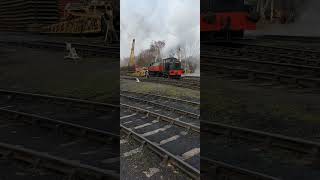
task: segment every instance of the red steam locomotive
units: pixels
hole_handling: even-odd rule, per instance
[[[167,58],[162,60],[162,62],[155,62],[151,64],[148,68],[148,75],[151,77],[157,77],[176,78],[182,78],[180,77],[184,74],[184,70],[181,67],[181,62],[176,58],[170,57],[172,58]]]
[[[245,4],[244,0],[200,0],[201,4],[201,18],[200,22],[201,32],[201,36],[207,38],[228,37],[226,38],[237,37],[243,37],[244,31],[249,30],[256,30],[256,23],[259,19],[258,14],[254,12],[253,8],[249,5]]]

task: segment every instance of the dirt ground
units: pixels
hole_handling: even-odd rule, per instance
[[[200,99],[200,91],[198,90],[193,90],[174,86],[170,85],[160,84],[148,82],[142,82],[144,81],[137,83],[136,81],[132,80],[126,80],[122,79],[120,85],[121,83],[121,90],[122,90],[145,93],[158,94],[166,96],[173,97],[190,100],[199,101]]]
[[[35,49],[19,47],[12,47],[1,45],[0,48],[0,88],[4,89],[17,90],[27,92],[31,92],[49,94],[55,95],[88,99],[101,101],[105,101],[119,103],[119,59],[99,58],[84,58],[77,62],[64,59],[64,52],[39,49]]]
[[[320,97],[318,93],[313,94],[296,91],[291,91],[284,87],[271,87],[255,86],[249,83],[233,81],[232,79],[216,78],[208,73],[202,75],[201,84],[201,115],[203,119],[208,119],[212,121],[261,130],[292,136],[315,140],[319,140],[320,136]]]

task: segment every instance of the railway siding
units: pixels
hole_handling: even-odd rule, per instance
[[[272,133],[237,127],[235,127],[223,124],[202,121],[202,126],[201,137],[203,137],[202,145],[206,150],[201,156],[205,158],[204,162],[204,166],[207,160],[220,160],[229,163],[238,168],[247,168],[254,172],[259,172],[263,174],[267,174],[271,177],[276,177],[280,179],[290,179],[294,180],[305,179],[316,179],[319,175],[319,170],[315,165],[318,161],[319,143]],[[299,171],[291,171],[295,169],[299,169]]]
[[[104,131],[97,130],[75,124],[64,122],[57,120],[26,113],[2,109],[0,110],[1,128],[1,134],[3,134],[0,145],[2,155],[11,160],[18,160],[32,165],[36,168],[43,168],[50,171],[57,172],[63,175],[73,177],[83,177],[97,179],[118,179],[119,177],[115,164],[104,164],[102,160],[117,157],[117,150],[112,147],[119,143],[119,136],[115,134]],[[82,160],[79,162],[73,161],[73,159]],[[85,154],[91,154],[90,158]]]
[[[145,105],[147,104],[152,106],[153,107],[158,107],[167,111],[171,111],[172,113],[179,114],[179,115],[193,119],[199,119],[200,115],[199,114],[199,109],[195,109],[194,107],[183,106],[182,104],[178,103],[179,104],[173,103],[171,103],[160,101],[156,99],[141,98],[141,97],[127,95],[125,94],[121,94],[121,97],[131,100],[131,101],[143,103]],[[150,106],[146,108],[151,108]],[[155,110],[158,111],[158,109]]]
[[[180,87],[195,90],[199,90],[200,88],[200,81],[196,80],[176,80],[172,79],[158,78],[154,78],[156,77],[149,78],[139,77],[138,79],[141,81],[156,83],[165,84]],[[136,77],[128,76],[120,76],[120,79],[132,80],[136,80]]]
[[[113,58],[119,58],[119,48],[117,47],[110,47],[94,45],[90,45],[77,43],[72,43],[72,45],[81,56],[86,57],[92,56]],[[2,40],[1,39],[0,44],[3,44],[7,46],[22,47],[33,48],[48,49],[52,50],[65,51],[66,49],[66,44],[65,42],[53,41],[6,41]]]
[[[162,159],[162,163],[172,165],[184,174],[193,179],[200,179],[200,127],[197,125],[177,117],[185,116],[191,116],[190,119],[193,119],[199,123],[199,115],[180,110],[176,107],[174,111],[172,111],[173,107],[172,104],[183,104],[191,109],[192,108],[196,109],[200,106],[195,102],[181,100],[176,98],[172,100],[170,97],[159,96],[151,94],[148,96],[144,96],[147,94],[125,91],[121,91],[121,131],[128,136],[122,141],[128,141],[126,139],[131,138],[139,142],[142,146],[147,148]],[[167,105],[162,104],[162,101],[168,101]],[[163,109],[160,112],[159,109]]]
[[[32,113],[40,116],[44,116],[55,119],[58,119],[65,122],[74,123],[85,126],[97,129],[104,130],[108,128],[116,133],[118,133],[115,131],[119,128],[116,125],[110,126],[109,122],[117,118],[120,110],[119,106],[110,104],[100,103],[93,102],[85,100],[43,95],[27,93],[18,92],[12,91],[0,90],[0,102],[2,109],[17,111],[21,111],[27,113]]]
[[[266,46],[232,42],[225,42],[221,44],[217,43],[209,44],[211,43],[204,43],[204,49],[206,49],[203,53],[201,57],[203,61],[201,60],[202,70],[207,71],[214,71],[218,74],[223,74],[243,79],[268,81],[274,83],[278,83],[291,86],[292,85],[305,88],[319,88],[320,84],[319,63],[318,59],[319,53],[317,52],[303,50]],[[208,52],[209,48],[213,50],[213,52]]]

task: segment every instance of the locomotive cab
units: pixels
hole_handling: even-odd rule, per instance
[[[181,62],[178,59],[174,58],[168,58],[163,60],[164,66],[164,73],[163,73],[165,77],[176,78],[181,78],[181,76],[184,72],[184,71],[181,66]]]

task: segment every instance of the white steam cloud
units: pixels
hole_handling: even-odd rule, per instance
[[[134,37],[136,40],[136,44],[135,53],[136,55],[143,50],[149,48],[150,43],[153,41],[165,40],[166,44],[163,54],[167,56],[171,49],[180,46],[185,47],[183,46],[195,47],[193,54],[200,55],[200,5],[199,0],[144,0],[121,0],[121,55],[121,59],[125,57],[129,57],[132,40]]]

